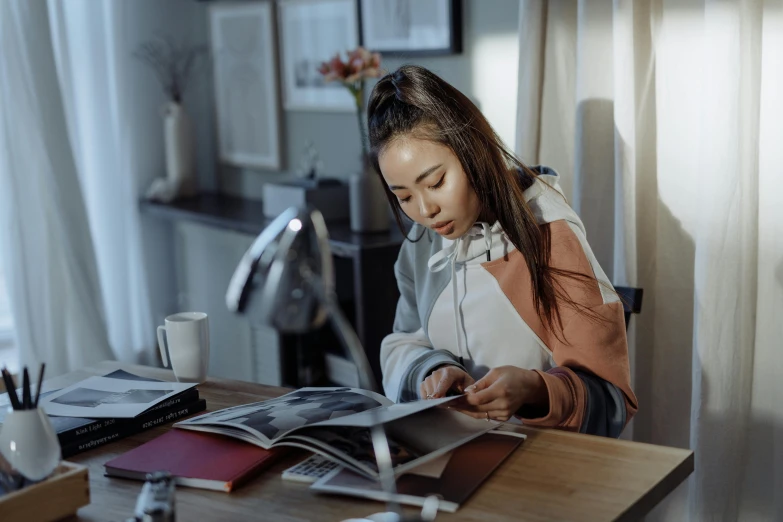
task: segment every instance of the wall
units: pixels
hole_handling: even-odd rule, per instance
[[[427,67],[463,92],[476,102],[507,144],[514,145],[517,83],[519,0],[463,0],[463,52],[458,55],[405,60],[398,58],[383,58],[382,67],[390,71],[406,63],[413,63]],[[341,178],[346,178],[359,169],[360,145],[355,113],[335,113],[308,111],[282,111],[285,170],[294,171],[307,141],[312,141],[323,161],[325,175]],[[222,192],[246,197],[261,198],[263,183],[290,175],[286,173],[220,167],[219,172],[219,187]],[[368,83],[366,90],[370,92],[372,84]]]
[[[224,305],[225,288],[239,258],[253,237],[221,231],[190,223],[178,223],[175,228],[177,250],[176,265],[179,309],[198,309],[210,314],[212,353],[210,370],[213,375],[278,384],[276,373],[279,366],[275,331],[260,327],[251,328],[247,321],[229,314]],[[480,107],[506,143],[513,145],[515,128],[518,54],[517,32],[519,0],[463,0],[463,53],[459,55],[417,59],[408,61],[428,67],[471,97]],[[325,174],[345,179],[359,168],[360,143],[354,114],[282,111],[284,134],[283,144],[286,169],[282,172],[256,171],[216,166],[218,190],[228,194],[260,199],[264,182],[291,176],[285,171],[295,169],[306,142],[311,139],[322,157]],[[384,69],[393,70],[407,61],[399,59],[386,58],[383,63]],[[203,140],[214,138],[201,134],[198,147],[214,145]],[[200,166],[207,168],[209,157],[199,157]]]

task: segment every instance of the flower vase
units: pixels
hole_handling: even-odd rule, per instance
[[[29,480],[36,481],[44,479],[52,473],[59,463],[61,455],[61,449],[59,441],[46,413],[40,408],[9,411],[4,419],[0,433],[0,453],[14,470]]]
[[[372,165],[365,160],[361,171],[350,178],[349,183],[350,217],[350,225],[353,232],[361,233],[382,232],[390,229],[390,216],[389,205],[383,181]]]
[[[188,116],[181,104],[170,101],[163,108],[165,154],[167,185],[174,198],[181,196],[191,196],[195,194],[196,190],[194,160],[194,155],[191,124]]]

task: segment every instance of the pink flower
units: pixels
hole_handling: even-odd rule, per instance
[[[339,54],[335,55],[329,62],[324,62],[319,66],[318,70],[324,77],[324,81],[340,81],[345,84],[351,84],[369,78],[376,78],[381,75],[380,66],[381,58],[379,53],[373,53],[360,46],[353,50],[347,52],[347,61],[343,62],[340,58]]]

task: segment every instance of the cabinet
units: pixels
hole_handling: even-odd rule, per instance
[[[397,302],[399,295],[393,271],[393,266],[404,237],[394,223],[388,232],[365,234],[352,233],[347,222],[327,222],[336,273],[336,289],[342,308],[351,321],[366,352],[377,381],[381,382],[379,358],[380,344],[384,336],[391,332]],[[169,203],[142,201],[139,206],[145,214],[173,220],[187,220],[209,226],[255,236],[271,221],[263,215],[262,202],[215,193],[203,193],[196,196]],[[279,344],[280,356],[280,382],[284,385],[296,387],[337,382],[333,373],[331,378],[327,369],[325,354],[330,353],[338,357],[346,358],[328,324],[320,330],[303,335],[281,335]],[[337,365],[349,369],[352,362],[346,360],[347,365]],[[335,371],[334,365],[330,365],[331,371]]]

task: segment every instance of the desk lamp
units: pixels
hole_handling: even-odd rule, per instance
[[[361,387],[375,392],[378,388],[364,350],[357,335],[339,307],[334,289],[334,268],[328,240],[328,231],[322,214],[317,210],[291,207],[280,214],[261,232],[243,256],[235,270],[226,293],[226,303],[229,310],[247,315],[253,320],[287,333],[303,333],[323,325],[327,319],[331,320],[335,331],[353,359],[358,369]],[[382,488],[392,498],[397,493],[388,441],[382,425],[375,425],[370,432]],[[390,500],[387,504],[388,512],[375,519],[391,522],[403,521],[399,504]],[[435,516],[427,505],[421,517],[406,520],[432,520]],[[257,298],[250,299],[254,291],[261,295]]]

